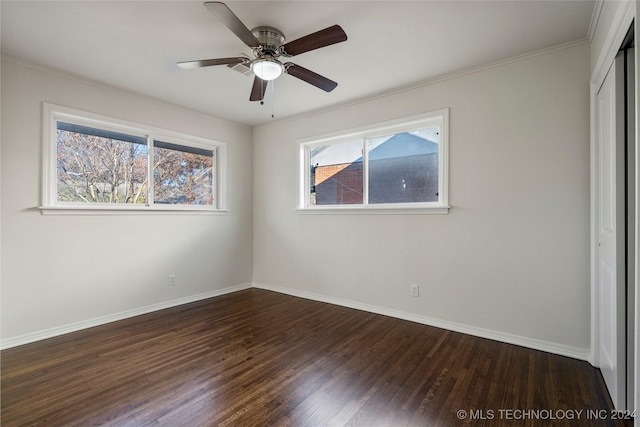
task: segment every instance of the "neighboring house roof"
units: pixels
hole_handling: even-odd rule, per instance
[[[439,144],[421,137],[408,133],[399,133],[386,140],[377,143],[379,144],[369,152],[369,160],[376,160],[430,154],[438,152]],[[319,148],[311,151],[311,164],[321,166],[362,162],[362,151],[360,144],[338,144]],[[375,138],[371,143],[375,144]]]
[[[382,143],[369,152],[369,160],[376,160],[412,156],[430,154],[438,152],[438,144],[434,142],[409,133],[401,133],[395,135]]]

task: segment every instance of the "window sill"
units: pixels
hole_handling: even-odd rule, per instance
[[[337,214],[360,215],[366,215],[370,214],[377,215],[445,215],[449,213],[450,206],[426,207],[379,207],[361,206],[355,207],[332,206],[328,207],[318,207],[300,208],[296,209],[296,213],[301,214],[329,214],[333,215]]]
[[[228,209],[214,209],[206,207],[176,206],[152,206],[154,207],[144,206],[137,207],[129,206],[40,206],[39,209],[43,215],[126,215],[149,214],[194,214],[223,215],[228,213]]]

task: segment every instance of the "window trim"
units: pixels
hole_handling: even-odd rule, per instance
[[[42,203],[39,208],[43,214],[87,214],[91,215],[100,214],[174,213],[194,213],[217,214],[228,212],[227,205],[227,148],[225,143],[191,135],[75,109],[44,102],[43,107],[43,150]],[[215,158],[214,177],[214,206],[153,204],[153,194],[150,190],[148,204],[119,204],[58,202],[57,197],[56,124],[60,121],[143,137],[146,139],[148,147],[152,146],[154,140],[209,150],[213,150]],[[153,180],[151,167],[147,167],[149,183]],[[147,155],[152,156],[151,148]]]
[[[296,212],[304,214],[447,214],[450,208],[448,196],[449,185],[449,107],[403,118],[322,135],[300,139],[298,141],[298,192]],[[363,204],[335,205],[310,205],[310,163],[309,151],[312,147],[331,145],[348,142],[360,139],[364,142],[368,139],[403,132],[408,132],[424,128],[434,124],[441,126],[440,145],[438,156],[439,176],[439,202],[397,203],[373,204],[367,203],[368,189],[368,150],[363,150]]]

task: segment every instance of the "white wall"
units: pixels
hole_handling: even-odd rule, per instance
[[[1,256],[2,273],[1,334],[3,343],[20,341],[22,337],[37,335],[48,330],[62,331],[74,325],[86,326],[93,319],[107,317],[208,294],[236,285],[250,284],[252,276],[252,132],[250,128],[238,125],[36,68],[5,58],[2,62],[2,151]],[[48,102],[228,143],[228,215],[194,214],[107,215],[103,216],[43,216],[37,208],[41,204],[42,102]],[[168,274],[176,274],[178,285],[168,287]]]
[[[587,359],[590,335],[589,224],[589,89],[590,49],[587,43],[481,70],[327,112],[265,125],[254,129],[254,282],[261,286],[281,289],[292,293],[396,312],[429,323],[443,322],[483,334],[547,349]],[[304,138],[438,109],[450,107],[450,213],[446,215],[312,215],[296,213],[297,139]],[[409,297],[409,283],[421,284],[421,297]]]
[[[580,357],[586,355],[589,343],[589,46],[585,44],[507,63],[323,113],[269,124],[252,129],[3,59],[2,67],[1,221],[2,343],[50,330],[226,289],[253,281],[262,286],[399,313],[424,322],[466,327],[471,331],[545,348]],[[39,213],[41,178],[41,103],[45,101],[229,143],[229,215],[44,216]],[[450,107],[450,201],[453,207],[448,215],[302,215],[296,213],[297,140],[442,108]],[[409,283],[421,284],[421,298],[409,297]],[[176,274],[179,286],[167,287],[167,274]]]

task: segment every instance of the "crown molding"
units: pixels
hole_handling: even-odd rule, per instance
[[[591,43],[593,39],[597,26],[599,22],[600,16],[604,2],[604,0],[596,0],[592,14],[589,27],[587,34],[587,40]]]
[[[89,79],[83,76],[32,62],[4,54],[0,56],[2,61],[12,62],[18,65],[36,70],[65,79],[90,86],[109,91],[155,104],[159,106],[167,108],[178,109],[192,115],[208,119],[212,119],[226,123],[234,127],[246,130],[251,130],[253,126],[248,125],[212,115],[207,113],[178,104],[165,101],[146,95],[102,82]]]
[[[445,74],[438,76],[405,86],[397,88],[374,95],[322,109],[291,116],[255,126],[255,128],[268,128],[272,126],[295,121],[320,115],[330,112],[384,98],[398,94],[434,85],[445,81],[463,77],[487,70],[498,68],[530,59],[537,57],[580,46],[589,44],[591,42],[586,38],[581,39],[530,52],[505,59],[474,67],[463,70]]]

